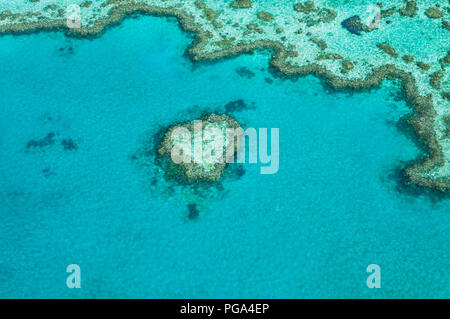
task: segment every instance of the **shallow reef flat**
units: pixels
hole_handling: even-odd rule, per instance
[[[33,0],[17,0],[0,3],[0,34],[16,34],[53,29],[64,30],[69,36],[92,37],[100,35],[108,25],[116,24],[128,15],[136,13],[141,14],[176,17],[184,30],[195,34],[195,40],[187,51],[193,61],[209,60],[251,52],[257,49],[272,50],[271,67],[282,76],[290,76],[312,74],[324,78],[328,84],[337,89],[361,89],[376,86],[385,79],[400,79],[404,97],[412,110],[406,121],[412,126],[425,154],[417,159],[415,163],[405,168],[404,173],[407,182],[446,193],[450,192],[450,109],[449,105],[450,89],[448,68],[450,63],[450,0],[428,1],[390,0],[374,4],[369,1],[346,1],[344,6],[337,1],[309,1],[201,0],[193,1],[171,0],[73,0],[68,10],[67,1]]]

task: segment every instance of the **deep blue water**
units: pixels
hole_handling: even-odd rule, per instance
[[[0,297],[82,298],[89,297],[205,298],[250,297],[280,298],[333,297],[448,297],[450,292],[450,222],[449,201],[432,202],[427,196],[412,196],[397,192],[391,170],[419,155],[419,149],[392,124],[409,111],[404,102],[394,100],[400,86],[386,82],[378,89],[354,94],[326,92],[317,78],[306,77],[293,81],[273,78],[267,70],[269,52],[260,52],[210,64],[193,64],[182,55],[191,40],[175,23],[162,18],[145,17],[126,21],[95,40],[70,39],[59,33],[45,33],[22,36],[4,36],[0,38],[0,217]],[[235,114],[247,127],[280,128],[280,169],[276,175],[261,175],[257,164],[245,164],[246,173],[239,179],[225,180],[221,198],[207,200],[198,218],[189,221],[185,199],[150,188],[149,171],[134,164],[129,158],[160,125],[169,125],[183,118],[195,105],[200,109],[223,109],[224,105],[239,98],[256,107]],[[73,263],[81,265],[82,289],[66,288],[66,266]],[[374,263],[381,266],[382,289],[368,289],[366,267]],[[27,142],[44,138],[50,133],[55,134],[47,146],[27,148]],[[254,72],[254,78],[241,77],[235,70],[244,66]],[[60,142],[71,138],[79,148],[66,151]]]

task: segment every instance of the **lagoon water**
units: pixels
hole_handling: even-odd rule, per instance
[[[396,128],[395,122],[409,111],[404,101],[398,99],[400,85],[387,82],[369,92],[327,92],[318,79],[309,76],[294,80],[275,79],[268,70],[269,51],[206,64],[191,62],[182,54],[192,40],[172,19],[142,17],[128,20],[94,40],[66,38],[61,32],[0,37],[0,243],[0,297],[116,298],[233,298],[448,297],[450,293],[450,201],[432,201],[428,196],[406,194],[398,191],[393,171],[421,153],[415,144]],[[151,189],[149,171],[135,165],[129,158],[162,125],[169,125],[185,119],[191,110],[224,110],[225,104],[240,99],[252,107],[233,115],[247,127],[280,129],[280,168],[276,175],[260,175],[258,164],[245,164],[245,174],[239,179],[224,180],[221,197],[204,201],[199,217],[190,221],[185,199]],[[66,285],[66,266],[77,263],[81,267],[82,289],[68,289]],[[368,289],[366,268],[370,263],[381,266],[381,289]],[[236,69],[247,67],[255,75],[240,76]],[[64,148],[61,142],[71,140],[78,146],[74,149]],[[26,148],[31,139],[37,146]]]

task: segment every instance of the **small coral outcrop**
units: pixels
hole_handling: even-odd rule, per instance
[[[361,18],[359,16],[355,15],[342,21],[341,26],[353,34],[360,35],[362,31],[367,31],[367,26],[365,25],[361,22]]]
[[[240,9],[244,9],[253,7],[252,6],[252,4],[251,0],[235,0],[231,2],[230,6],[231,8]]]
[[[432,19],[438,19],[443,17],[444,15],[444,13],[442,11],[435,7],[431,7],[425,11],[426,16]]]
[[[393,47],[386,43],[379,43],[381,44],[377,44],[377,47],[383,51],[387,54],[393,57],[393,58],[397,58],[398,57],[398,53],[396,51]]]

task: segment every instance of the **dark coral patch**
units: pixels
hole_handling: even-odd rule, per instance
[[[48,133],[47,136],[41,139],[35,140],[34,139],[29,141],[28,142],[26,146],[28,148],[34,148],[38,147],[41,148],[54,144],[55,140],[54,141],[55,133],[51,132],[52,133]]]
[[[400,15],[404,16],[413,17],[416,15],[417,11],[417,3],[414,1],[406,1],[406,7],[404,8],[400,8],[398,11]]]
[[[240,164],[234,163],[235,164],[230,164],[229,169],[225,172],[224,177],[225,177],[230,180],[238,180],[242,178],[245,174],[246,172],[244,166]]]
[[[46,178],[49,177],[50,175],[54,175],[53,174],[50,169],[51,168],[44,168],[46,169],[42,169],[42,172],[45,178],[46,176]]]
[[[254,109],[255,107],[253,102],[251,105],[249,105],[242,99],[237,99],[239,100],[232,101],[226,104],[225,107],[227,113],[239,112],[248,109]]]
[[[70,138],[66,138],[68,139],[63,139],[61,142],[62,147],[63,145],[64,150],[76,150],[78,149],[78,145]]]
[[[191,220],[196,219],[199,215],[199,210],[197,206],[197,204],[189,204],[187,205],[189,213],[188,218]]]
[[[361,35],[361,32],[364,31],[364,25],[363,25],[359,16],[355,15],[342,21],[340,25],[352,34]]]
[[[251,71],[251,70],[244,66],[236,69],[236,71],[240,77],[244,77],[250,79],[254,77],[255,75],[255,73]]]
[[[234,0],[230,5],[231,8],[240,9],[245,9],[250,8],[252,7],[252,3],[251,0]]]
[[[59,54],[62,56],[68,56],[74,54],[74,50],[73,47],[69,46],[70,47],[60,47],[58,50]]]

